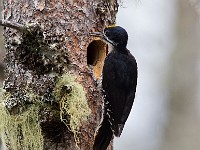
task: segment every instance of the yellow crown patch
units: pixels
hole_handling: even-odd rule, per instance
[[[106,28],[111,28],[116,27],[116,24],[112,24],[114,25],[107,26]]]

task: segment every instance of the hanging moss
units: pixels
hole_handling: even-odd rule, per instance
[[[11,115],[7,110],[5,107],[5,103],[7,99],[8,99],[10,94],[9,93],[2,90],[0,92],[0,133],[2,133],[2,139],[3,139],[5,144],[6,144],[13,150],[42,150],[43,148],[43,137],[42,137],[40,125],[38,119],[38,114],[39,106],[38,106],[34,104],[30,107],[24,112],[20,114],[15,115]]]
[[[70,127],[71,132],[73,132],[76,143],[76,144],[79,143],[78,135],[82,120],[83,121],[88,119],[86,118],[90,115],[91,111],[88,105],[86,97],[86,94],[82,85],[76,82],[75,81],[75,77],[70,74],[66,73],[67,74],[63,74],[58,81],[54,89],[54,93],[55,97],[60,103],[60,117],[61,121],[65,123],[68,127]],[[69,120],[67,120],[66,116],[69,116]]]

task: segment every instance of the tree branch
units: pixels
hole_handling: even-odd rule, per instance
[[[23,25],[16,22],[12,22],[7,20],[0,20],[0,26],[2,26],[10,28],[17,30],[21,32],[31,32],[29,31],[36,29],[34,28],[39,27],[37,25],[33,23],[34,24],[31,24]]]

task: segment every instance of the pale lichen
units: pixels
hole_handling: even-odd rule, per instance
[[[41,132],[41,128],[39,123],[38,116],[39,106],[38,106],[34,104],[30,106],[27,110],[19,114],[10,114],[10,112],[6,109],[5,104],[6,100],[9,98],[10,94],[4,90],[1,89],[0,92],[0,129],[1,137],[4,143],[5,144],[13,150],[29,150],[27,149],[35,150],[42,150],[43,148],[43,138]]]
[[[78,135],[80,127],[82,123],[82,121],[86,121],[91,112],[87,102],[86,94],[82,85],[79,83],[75,81],[75,77],[72,75],[68,73],[64,74],[59,78],[59,79],[54,89],[54,95],[56,99],[60,102],[60,118],[62,122],[66,124],[66,126],[70,127],[70,131],[74,134],[74,137],[77,145],[79,142]],[[69,119],[66,118],[66,116],[69,116]]]

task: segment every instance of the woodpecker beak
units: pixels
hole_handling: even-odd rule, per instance
[[[100,37],[101,39],[105,39],[106,36],[104,36],[106,35],[100,32],[90,32],[89,35],[91,36]]]
[[[89,35],[92,36],[99,37],[107,43],[111,44],[112,45],[117,46],[117,44],[109,39],[104,33],[98,32],[90,32]]]

